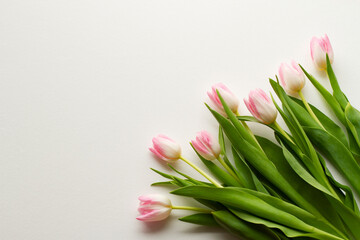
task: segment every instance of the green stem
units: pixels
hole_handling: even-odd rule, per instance
[[[217,159],[221,164],[229,173],[242,187],[244,186],[241,181],[232,169],[227,165],[223,159],[219,156]]]
[[[208,209],[199,208],[195,207],[183,206],[171,206],[172,210],[173,209],[188,210],[200,212],[207,213],[211,213],[212,211]]]
[[[218,182],[208,175],[202,170],[195,165],[190,161],[186,159],[181,156],[180,159],[182,160],[193,168],[197,171],[212,183],[217,187],[219,188],[223,188],[223,186],[221,186]]]
[[[301,90],[298,93],[305,106],[305,107],[311,116],[320,126],[322,128],[325,130],[325,129],[321,123],[312,110],[305,98]]]
[[[292,140],[288,134],[283,130],[279,124],[275,121],[273,124],[273,127],[277,130],[292,143],[294,144],[293,140]]]

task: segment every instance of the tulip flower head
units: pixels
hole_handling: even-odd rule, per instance
[[[169,162],[173,162],[179,159],[181,155],[181,149],[180,145],[173,140],[166,136],[161,134],[152,139],[153,145],[153,147],[148,149],[153,153],[159,158],[165,161]]]
[[[298,92],[304,87],[305,83],[305,76],[302,70],[299,66],[295,61],[291,61],[291,65],[284,63],[281,64],[279,68],[279,72],[280,82],[281,84],[288,93],[296,93]]]
[[[248,109],[255,118],[262,122],[266,124],[270,124],[272,123],[276,120],[277,114],[277,110],[273,102],[272,101],[264,91],[260,89],[252,90],[249,94],[248,99],[244,99],[244,102]]]
[[[237,115],[239,102],[237,98],[225,85],[221,83],[218,83],[212,86],[212,90],[208,92],[207,93],[211,101],[214,108],[221,114],[226,116],[226,114],[223,107],[217,92],[218,91],[224,100],[231,110],[233,112]]]
[[[150,194],[148,195],[144,195],[139,197],[140,203],[138,210],[141,215],[140,216],[135,219],[137,219],[141,221],[149,222],[160,221],[166,219],[170,214],[172,210],[172,208],[171,201],[166,197],[162,195],[158,194]]]
[[[206,131],[202,131],[197,134],[196,139],[191,141],[192,144],[195,149],[201,156],[207,160],[213,160],[217,159],[220,154],[220,146],[218,142],[213,140],[212,136]]]
[[[328,54],[329,59],[331,64],[332,64],[334,59],[334,55],[333,50],[331,44],[327,35],[326,36],[326,33],[324,37],[316,38],[318,37],[313,37],[310,43],[311,57],[315,65],[321,70],[325,70],[326,68],[326,54]]]

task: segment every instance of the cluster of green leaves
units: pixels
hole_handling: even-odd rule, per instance
[[[218,94],[227,116],[225,117],[207,106],[219,124],[219,140],[222,156],[227,165],[235,172],[237,179],[214,163],[205,159],[197,152],[197,155],[208,169],[222,184],[224,188],[218,188],[212,184],[197,180],[171,167],[181,178],[152,169],[170,181],[154,183],[153,185],[171,185],[177,188],[170,193],[193,198],[210,209],[212,213],[199,213],[181,218],[180,221],[210,226],[220,226],[243,239],[253,240],[264,239],[315,239],[326,240],[330,239],[360,240],[360,212],[351,189],[336,181],[327,167],[323,156],[334,164],[350,183],[357,194],[360,194],[360,168],[358,164],[360,157],[360,112],[353,108],[341,91],[328,59],[327,72],[334,92],[331,94],[303,69],[306,75],[323,96],[346,129],[345,134],[341,127],[315,107],[310,105],[313,112],[323,125],[318,124],[308,112],[303,102],[287,95],[278,82],[270,79],[270,83],[281,102],[281,107],[274,101],[279,112],[290,132],[286,133],[275,124],[268,125],[273,129],[277,143],[262,137],[253,135],[246,126],[245,121],[259,122],[251,116],[236,116]]]
[[[336,167],[349,182],[352,186],[355,192],[360,196],[360,168],[359,164],[360,158],[360,112],[352,106],[345,95],[341,90],[327,55],[327,74],[329,78],[333,92],[332,94],[328,91],[311,75],[303,68],[304,73],[311,82],[323,97],[338,119],[341,124],[345,127],[346,133],[343,132],[341,128],[320,111],[312,106],[313,111],[321,121],[326,123],[325,129],[319,131],[316,127],[311,125],[311,121],[307,121],[307,120],[298,116],[301,123],[315,147]]]

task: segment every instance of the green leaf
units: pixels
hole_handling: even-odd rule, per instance
[[[237,176],[238,176],[241,182],[243,182],[245,187],[248,188],[261,191],[263,192],[267,192],[265,188],[264,187],[257,178],[255,174],[253,173],[243,157],[232,147],[233,158],[235,163]]]
[[[308,147],[303,131],[299,126],[298,120],[294,117],[292,112],[287,111],[288,114],[280,108],[274,100],[273,101],[274,103],[279,112],[289,129],[295,142],[304,153],[309,152]],[[283,105],[283,108],[289,108],[286,101],[284,92],[282,88],[279,84],[280,83],[273,81],[275,80],[270,79],[270,83],[275,92],[279,98]]]
[[[352,153],[356,161],[360,164],[360,148],[357,143],[352,133],[349,128],[348,126],[347,131],[348,138],[349,140],[350,150]]]
[[[150,167],[151,170],[164,177],[165,178],[173,180],[173,176],[169,174],[164,173],[158,170],[151,168]]]
[[[152,170],[158,174],[166,178],[173,180],[174,181],[171,181],[174,185],[182,187],[185,186],[197,185],[195,184],[190,181],[183,179],[177,177],[169,174],[164,173],[158,170],[151,168],[151,170]]]
[[[221,115],[215,111],[208,107],[211,112],[216,119],[222,127],[226,135],[232,144],[236,151],[240,153],[249,163],[253,167],[258,171],[269,181],[276,187],[282,191],[289,198],[304,208],[308,210],[313,211],[314,209],[311,203],[305,200],[301,194],[293,189],[292,185],[284,179],[275,166],[267,157],[261,148],[256,144],[256,146],[250,144],[241,137],[235,127],[225,118]]]
[[[311,232],[312,228],[297,218],[290,214],[282,211],[270,205],[258,198],[241,190],[237,190],[230,188],[215,189],[206,187],[195,186],[193,187],[191,186],[178,189],[171,192],[173,194],[185,196],[193,197],[215,201],[219,202],[226,205],[246,211],[251,213],[279,223],[299,230]]]
[[[314,144],[318,149],[343,175],[349,182],[353,187],[357,194],[360,194],[360,168],[356,161],[349,150],[336,138],[331,135],[326,133],[324,130],[306,127],[304,127],[305,131],[311,139]]]
[[[222,156],[223,154],[223,159],[225,163],[229,166],[229,168],[235,172],[236,172],[236,171],[235,167],[231,163],[228,158],[226,154],[226,149],[225,140],[222,128],[219,124],[219,133],[218,135],[221,152]]]
[[[299,146],[302,151],[308,158],[301,158],[301,160],[306,160],[302,162],[307,166],[307,168],[317,181],[318,181],[324,186],[328,187],[328,181],[325,175],[315,149],[314,148],[309,139],[298,120],[295,112],[291,108],[291,100],[279,84],[272,80],[271,79],[271,84],[282,103],[285,112],[288,118],[292,124],[289,128],[293,135],[295,141]],[[318,127],[317,123],[315,127]]]
[[[357,240],[359,239],[360,233],[360,227],[359,229],[360,223],[360,218],[356,213],[346,206],[342,204],[339,204],[339,201],[332,198],[329,198],[329,199],[333,204],[338,213],[341,217],[347,228]]]
[[[319,158],[325,170],[326,174],[334,186],[335,185],[339,190],[340,188],[338,196],[344,195],[344,199],[342,200],[346,206],[353,210],[355,214],[359,216],[360,214],[355,198],[351,189],[347,186],[340,183],[336,180],[328,169],[325,161],[320,155]]]
[[[336,77],[333,70],[332,66],[329,59],[328,54],[326,54],[327,70],[326,68],[327,72],[333,91],[333,95],[336,99],[342,108],[343,109],[345,109],[346,105],[347,105],[348,101],[344,94],[341,90]]]
[[[326,223],[323,221],[318,219],[308,212],[302,209],[297,207],[294,205],[282,200],[272,196],[255,191],[247,189],[242,189],[242,190],[259,198],[272,206],[276,207],[276,208],[289,213],[295,216],[301,220],[312,226],[316,227],[324,231],[337,235],[337,233],[331,225]]]
[[[278,229],[288,237],[292,239],[293,238],[300,239],[304,240],[317,239],[329,240],[330,238],[325,238],[322,236],[319,237],[316,233],[309,233],[301,231],[273,222],[254,215],[248,214],[248,213],[232,209],[231,212],[241,219],[256,224],[261,224],[268,227],[269,228],[274,229]],[[280,239],[289,239],[283,237]],[[336,237],[334,238],[336,239],[340,239]],[[339,238],[342,239],[344,238]]]
[[[204,183],[193,178],[177,170],[170,164],[167,165],[174,171],[180,175],[188,179],[188,180],[196,185],[210,186],[213,184],[208,183]]]
[[[225,141],[222,128],[219,124],[219,131],[218,135],[219,143],[221,151],[221,154],[226,154],[226,150]]]
[[[219,224],[224,228],[242,239],[253,240],[281,240],[270,230],[262,225],[255,224],[249,223],[238,218],[234,215],[228,211],[219,211],[213,212],[214,217]]]
[[[333,96],[311,75],[300,65],[299,65],[307,77],[314,86],[320,93],[329,105],[339,120],[345,125],[346,125],[346,122],[343,110],[340,105],[337,101],[335,97]]]
[[[187,216],[178,219],[181,221],[189,223],[201,225],[214,227],[215,226],[219,226],[219,225],[211,213],[199,213]]]
[[[286,180],[291,183],[293,188],[298,192],[302,193],[303,197],[306,201],[311,203],[318,213],[325,218],[334,225],[339,226],[341,221],[326,196],[320,191],[317,189],[323,190],[328,193],[330,192],[316,181],[301,165],[293,155],[287,148],[288,147],[283,145],[284,140],[287,144],[291,144],[285,137],[278,140],[282,144],[282,148],[281,148],[267,139],[258,137],[259,142],[263,147],[265,151],[269,157],[274,163],[279,171]]]
[[[153,170],[153,171],[166,178],[172,179],[171,183],[176,186],[182,187],[195,185],[194,184],[194,183],[187,180],[184,180],[172,175],[167,174],[152,168],[150,169]],[[220,210],[225,208],[220,204],[215,202],[202,199],[196,199],[195,197],[195,200],[204,205],[210,208],[216,210]]]
[[[159,186],[170,185],[174,185],[174,182],[172,181],[164,181],[162,182],[156,182],[151,184],[151,186]]]
[[[333,195],[332,194],[327,188],[322,185],[305,169],[302,166],[291,153],[283,144],[282,146],[283,154],[294,171],[305,181],[312,186],[324,192],[329,195]]]
[[[360,146],[360,112],[356,109],[349,103],[348,103],[345,109],[345,116],[349,129],[351,132],[358,146]]]
[[[347,139],[346,141],[346,136],[341,128],[336,124],[329,118],[314,106],[310,105],[314,113],[321,122],[327,131],[327,133],[332,135],[336,138],[342,143],[343,143],[345,147],[348,146]],[[345,198],[345,204],[356,212],[359,211],[351,190],[346,186],[341,184],[335,180],[327,168],[325,163],[323,159],[319,155],[319,158],[325,170],[326,174],[333,184],[338,188],[340,188],[346,193]],[[311,124],[307,124],[307,122],[303,120],[302,116],[306,114],[299,109],[300,105],[303,109],[304,107],[303,102],[295,98],[291,98],[292,101],[299,105],[291,104],[293,110],[296,114],[301,124],[310,128]]]
[[[246,121],[259,123],[264,124],[258,120],[254,117],[252,116],[237,116],[237,119],[241,121]]]
[[[296,216],[280,209],[261,199],[240,188],[214,188],[198,186],[189,186],[172,191],[171,193],[178,195],[200,198],[219,202],[229,207],[245,211],[257,216],[285,226],[291,228],[305,232],[314,234],[318,236],[327,237],[330,239],[342,239],[330,233],[316,228],[320,226],[312,226],[306,223]],[[300,211],[304,211],[294,205],[290,205],[295,209],[293,212]],[[311,217],[316,220],[314,216],[309,213],[307,217]]]
[[[346,146],[348,146],[347,139],[346,135],[340,127],[332,120],[315,107],[313,105],[309,104],[310,107],[316,116],[320,121],[327,131],[335,137],[340,141]],[[306,115],[312,119],[309,114],[307,114],[303,111],[307,112],[303,103],[301,100],[291,97],[290,97],[292,101],[290,101],[291,108],[292,108],[302,126],[313,127],[314,127],[314,124],[309,124],[309,121],[306,121],[303,117]]]
[[[301,180],[291,168],[284,157],[282,151],[282,149],[277,145],[271,141],[265,138],[258,136],[256,136],[256,138],[259,143],[270,161],[272,161],[281,175],[285,178],[287,182],[290,182],[292,186],[295,190],[298,189],[302,189],[305,187],[302,180]],[[272,190],[268,189],[274,196],[274,194],[282,198],[283,198],[283,194],[278,192],[277,189],[275,189],[268,185],[271,189]]]

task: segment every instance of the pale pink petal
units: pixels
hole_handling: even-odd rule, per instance
[[[301,90],[304,86],[305,84],[305,76],[301,69],[295,61],[292,61],[290,65],[283,63],[279,69],[280,80],[281,84],[286,91],[287,92],[297,92]]]
[[[179,144],[178,144],[173,140],[164,135],[157,135],[159,136],[153,138],[152,140],[153,144],[153,148],[150,148],[151,153],[152,152],[161,159],[166,161],[179,159],[181,155],[181,148]]]
[[[327,35],[325,33],[325,37],[319,38],[313,37],[310,43],[310,46],[311,56],[314,63],[320,70],[325,70],[327,66],[326,65],[326,54],[328,54],[330,62],[331,63],[332,63],[334,59],[334,55],[332,47],[329,39]]]
[[[296,61],[292,60],[291,62],[292,68],[298,72],[300,74],[298,75],[303,75],[303,72],[299,65]]]
[[[244,102],[246,106],[252,115],[259,120],[260,120],[259,117],[259,116],[255,110],[254,110],[253,106],[252,106],[250,101],[248,99],[244,98]]]
[[[211,161],[215,159],[219,156],[220,152],[220,147],[218,142],[213,141],[212,136],[206,131],[202,131],[197,134],[196,139],[197,140],[192,140],[191,142],[196,151],[204,158]]]
[[[273,103],[268,96],[264,91],[260,89],[256,89],[256,90],[250,92],[249,95],[249,99],[244,99],[245,104],[254,117],[258,119],[260,121],[266,124],[269,124],[275,121],[277,115],[277,111]]]
[[[211,151],[210,151],[205,147],[201,141],[194,141],[193,139],[192,143],[197,152],[204,158],[207,160],[214,160],[215,158]]]
[[[214,105],[218,106],[218,105],[222,103],[220,101],[217,97],[217,95],[215,95],[212,93],[209,92],[207,93],[210,99]]]
[[[316,45],[320,45],[319,40],[317,37],[313,37],[310,42],[310,46],[311,56],[312,60],[314,60],[314,49]]]
[[[149,212],[136,218],[138,220],[147,222],[151,222],[160,221],[165,219],[170,215],[171,209],[158,209]]]
[[[334,53],[332,47],[332,46],[328,37],[327,34],[326,35],[325,33],[324,40],[326,47],[326,51],[328,54],[331,65],[332,64],[334,59]]]
[[[279,74],[281,86],[282,85],[285,89],[286,85],[286,81],[283,79],[285,78],[284,73],[286,67],[287,69],[287,65],[284,63],[282,63],[279,68]]]
[[[149,150],[159,158],[166,161],[167,159],[159,153],[156,149],[152,148],[149,148]]]
[[[256,89],[256,91],[257,95],[265,101],[269,103],[273,103],[272,102],[270,98],[264,91],[260,89]]]
[[[139,197],[140,203],[138,210],[140,212],[141,216],[137,217],[138,220],[151,222],[149,221],[159,221],[164,219],[168,217],[171,212],[172,209],[171,205],[171,201],[165,196],[160,194],[151,194],[147,195],[144,195]]]
[[[207,154],[209,153],[208,149],[200,142],[201,141],[195,140],[190,141],[192,142],[192,144],[199,154]]]
[[[212,92],[208,92],[208,95],[213,105],[216,106],[218,113],[219,111],[222,115],[226,116],[225,112],[224,112],[222,104],[218,95],[217,90],[231,110],[235,113],[237,113],[238,107],[238,100],[234,94],[223,84],[222,83],[218,83],[212,86]]]

